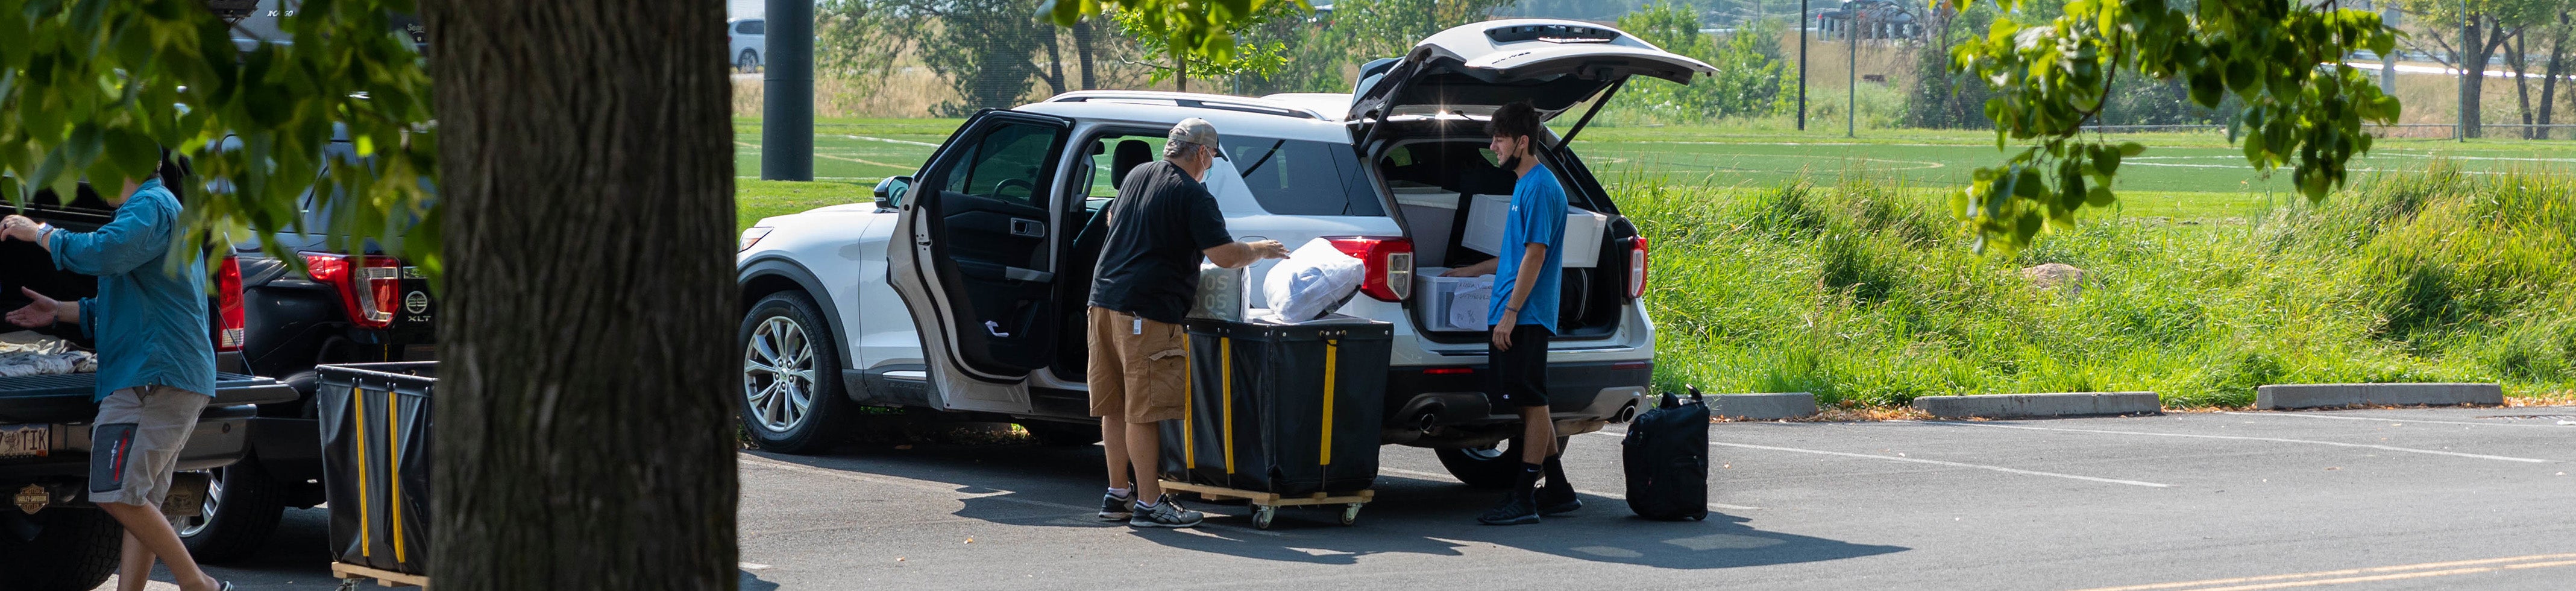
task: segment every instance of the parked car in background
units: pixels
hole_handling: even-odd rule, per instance
[[[1487,157],[1483,119],[1506,102],[1529,101],[1547,118],[1582,115],[1562,136],[1548,136],[1539,154],[1596,230],[1566,256],[1559,337],[1549,343],[1551,413],[1565,435],[1585,432],[1633,416],[1646,393],[1654,363],[1654,326],[1641,303],[1649,246],[1567,143],[1632,76],[1686,82],[1715,69],[1606,27],[1573,21],[1509,20],[1469,24],[1426,38],[1405,58],[1372,63],[1356,93],[1291,95],[1272,99],[1139,91],[1083,91],[970,117],[914,175],[886,179],[874,200],[763,219],[742,234],[737,262],[743,317],[739,332],[745,365],[740,416],[751,439],[764,449],[814,453],[835,444],[861,406],[911,408],[923,416],[1018,423],[1046,442],[1074,444],[1097,442],[1100,430],[1087,415],[1083,308],[1105,224],[1100,213],[1130,170],[1153,159],[1170,126],[1187,117],[1205,118],[1218,127],[1224,157],[1205,179],[1235,237],[1301,244],[1321,237],[1365,263],[1365,284],[1339,312],[1394,324],[1382,443],[1434,448],[1452,473],[1471,485],[1503,487],[1520,468],[1499,445],[1520,432],[1519,417],[1493,408],[1483,393],[1487,331],[1441,328],[1415,288],[1441,271],[1493,256],[1462,241],[1471,206],[1510,193],[1516,178]],[[1269,262],[1245,275],[1255,294]]]
[[[193,554],[203,561],[220,562],[245,556],[263,546],[287,507],[308,508],[325,502],[315,366],[329,364],[435,360],[434,302],[422,273],[371,241],[349,242],[326,231],[334,213],[309,190],[303,198],[301,225],[236,244],[244,324],[240,347],[242,364],[250,373],[277,378],[297,392],[294,400],[261,405],[249,423],[249,451],[239,464],[207,471],[212,483],[203,514],[173,523]],[[324,151],[325,167],[366,165],[346,137],[337,137]],[[262,251],[260,241],[272,241],[295,253],[296,260],[281,260]]]
[[[733,56],[734,64],[738,71],[745,72],[755,71],[762,67],[765,53],[765,18],[742,18],[728,21],[727,28],[729,44],[729,54]]]

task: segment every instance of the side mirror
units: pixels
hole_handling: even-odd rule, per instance
[[[899,209],[913,182],[913,178],[908,176],[895,176],[883,179],[873,188],[874,199],[879,208],[888,210]]]

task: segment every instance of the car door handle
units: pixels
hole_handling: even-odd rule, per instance
[[[1009,232],[1015,236],[1037,238],[1043,238],[1046,234],[1046,228],[1044,223],[1039,221],[1019,218],[1010,219]]]

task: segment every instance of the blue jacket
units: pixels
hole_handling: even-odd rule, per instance
[[[94,398],[101,401],[119,389],[160,384],[211,396],[215,387],[214,357],[203,260],[197,256],[173,270],[167,260],[179,227],[180,203],[157,179],[145,181],[115,212],[111,221],[93,232],[53,231],[49,237],[53,263],[61,269],[97,277],[97,296],[79,301],[82,332],[96,343],[99,360]]]

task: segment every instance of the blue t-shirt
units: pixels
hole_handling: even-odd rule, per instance
[[[1568,198],[1549,169],[1539,164],[1516,182],[1505,223],[1503,247],[1499,257],[1493,295],[1489,309],[1489,322],[1498,322],[1509,304],[1527,244],[1541,244],[1547,247],[1542,266],[1517,318],[1517,324],[1545,326],[1552,334],[1557,331],[1565,223],[1568,213]]]

